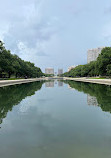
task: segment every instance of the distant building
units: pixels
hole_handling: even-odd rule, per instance
[[[68,72],[72,69],[76,67],[75,64],[74,66],[70,66],[68,69]]]
[[[54,69],[52,68],[46,68],[45,70],[45,74],[54,74]]]
[[[101,47],[97,48],[88,50],[87,55],[87,63],[90,63],[92,61],[96,61],[98,56],[100,56],[98,55],[102,53],[101,52],[104,47]]]
[[[63,73],[63,69],[58,69],[58,75],[64,74]]]

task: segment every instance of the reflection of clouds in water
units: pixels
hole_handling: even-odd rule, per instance
[[[13,119],[12,117],[11,124],[13,124],[13,128],[12,126],[13,131],[11,131],[13,134],[14,140],[12,140],[12,143],[16,141],[18,142],[20,136],[21,137],[23,142],[27,142],[27,144],[36,144],[36,146],[43,146],[47,144],[51,144],[49,143],[54,141],[52,140],[57,136],[59,131],[56,129],[60,129],[58,128],[61,127],[62,123],[58,120],[54,118],[53,117],[50,113],[40,112],[36,107],[32,106],[32,108],[31,108],[31,104],[29,102],[28,106],[29,105],[28,107],[23,104],[22,105],[19,109],[19,113],[16,115],[16,119]],[[15,137],[17,132],[19,136],[19,137]],[[26,113],[27,115],[23,114]],[[29,110],[30,110],[30,112],[28,112]]]
[[[53,100],[53,98],[41,98],[33,97],[33,102],[31,98],[29,98],[22,100],[22,101],[19,105],[18,109],[18,113],[28,114],[33,108],[36,108],[40,113],[41,109],[42,108],[42,111],[43,109],[42,107],[44,107],[42,106],[49,102]],[[36,105],[35,103],[36,101]]]
[[[43,103],[45,103],[50,101],[54,98],[50,98],[48,99],[38,99],[38,102]]]
[[[20,112],[18,113],[27,113],[29,110],[33,105],[31,100],[27,99],[26,99],[21,102],[23,103],[21,103],[18,111]]]
[[[89,151],[89,156],[82,156],[85,157],[90,157],[90,151],[95,148],[96,148],[99,152],[101,148],[98,149],[97,146],[100,147],[105,142],[103,138],[104,136],[104,128],[108,131],[110,123],[108,124],[102,120],[101,124],[101,111],[98,118],[98,110],[95,108],[90,109],[86,104],[86,95],[82,94],[75,91],[74,95],[69,89],[68,91],[66,87],[63,88],[65,89],[57,88],[49,90],[45,88],[42,89],[39,94],[36,93],[35,95],[27,98],[23,100],[19,105],[15,107],[16,109],[12,111],[13,115],[8,116],[4,127],[6,134],[0,136],[0,140],[4,140],[1,144],[0,149],[0,153],[6,153],[8,158],[8,153],[11,152],[13,146],[14,155],[15,153],[17,156],[12,155],[11,157],[21,158],[25,157],[30,158],[30,157],[35,158],[35,157],[46,158],[58,158],[58,157],[71,158],[77,153],[84,152],[88,153]],[[7,146],[7,153],[2,146],[3,146],[4,141]],[[90,100],[95,104],[94,98]],[[74,157],[81,157],[82,153],[80,155]],[[72,153],[71,157],[69,157],[70,153]],[[110,119],[108,117],[108,122]],[[110,146],[110,142],[108,145]],[[109,135],[110,137],[110,130]],[[106,136],[106,130],[105,133]],[[8,135],[7,133],[8,130]],[[97,156],[92,156],[95,157]]]
[[[32,102],[27,102],[29,101],[23,103],[19,110],[21,110],[18,117],[21,116],[22,124],[20,121],[16,122],[18,120],[13,120],[13,126],[15,126],[16,131],[17,131],[21,132],[24,136],[24,143],[26,139],[28,144],[33,143],[37,145],[35,146],[40,146],[45,147],[43,146],[51,145],[52,143],[68,141],[68,140],[71,141],[73,135],[77,135],[78,131],[77,132],[74,128],[73,130],[72,127],[73,126],[67,125],[67,123],[59,118],[53,116],[53,114],[47,111],[41,111],[37,106],[33,106],[33,104],[29,104]],[[25,106],[23,106],[27,103],[29,103]],[[24,115],[25,112],[28,115]],[[23,113],[23,115],[20,114],[21,113]],[[16,125],[17,123],[17,127]],[[24,134],[25,132],[25,136]],[[30,134],[31,132],[31,136]],[[16,139],[18,139],[17,137]],[[75,134],[74,133],[75,131]]]
[[[48,102],[53,99],[37,99],[37,97],[34,98],[30,97],[33,99],[28,98],[22,101],[17,108],[18,108],[16,112],[17,112],[16,117],[16,119],[13,119],[14,117],[10,120],[13,125],[12,130],[13,135],[14,139],[12,143],[18,142],[20,138],[19,137],[22,137],[22,140],[25,144],[25,142],[28,144],[35,144],[36,146],[41,148],[42,146],[44,149],[44,146],[50,145],[56,141],[61,141],[64,139],[64,135],[67,135],[68,131],[68,127],[66,130],[66,127],[65,122],[61,121],[61,119],[56,117],[56,119],[50,111],[44,110],[44,107],[38,106],[41,104],[37,104],[40,102]],[[16,138],[16,133],[18,133],[18,138],[17,136]],[[37,103],[36,105],[35,103],[37,100]],[[8,129],[8,124],[7,127]]]
[[[75,90],[75,88],[72,88],[68,83],[68,88],[71,90]]]

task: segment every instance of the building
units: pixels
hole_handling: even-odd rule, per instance
[[[74,66],[70,66],[68,69],[68,72],[72,69],[76,67],[75,64]]]
[[[63,73],[63,69],[58,69],[58,75],[64,74]]]
[[[52,68],[46,68],[45,70],[45,74],[54,74],[54,69]]]
[[[98,55],[102,53],[101,52],[104,47],[101,47],[97,48],[88,50],[87,55],[87,63],[90,63],[92,61],[96,61],[98,56],[100,56]]]

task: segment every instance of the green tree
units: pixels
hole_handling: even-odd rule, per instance
[[[9,78],[10,78],[12,74],[16,76],[16,78],[19,77],[24,77],[26,76],[30,78],[33,77],[39,77],[43,75],[43,74],[40,68],[39,68],[34,65],[35,64],[28,61],[25,61],[20,58],[16,55],[12,55],[10,51],[5,49],[3,42],[0,41],[0,76],[2,77],[4,73],[6,75],[7,73]]]
[[[97,59],[98,67],[99,71],[99,75],[106,76],[107,74],[107,66],[111,64],[111,47],[107,47],[103,49],[101,53]]]
[[[105,76],[111,76],[111,47],[107,47],[105,48],[104,48],[99,56],[96,61],[93,61],[88,64],[76,66],[76,67],[68,72],[65,73],[61,76],[70,77],[80,77],[95,76],[100,76],[98,75]]]
[[[111,76],[111,64],[107,65],[107,75],[110,76]]]

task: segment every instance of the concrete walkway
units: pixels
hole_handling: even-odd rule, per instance
[[[8,86],[13,85],[27,83],[34,82],[38,81],[45,80],[44,78],[35,78],[33,79],[26,79],[12,80],[1,80],[0,83],[0,87]]]
[[[13,85],[27,83],[39,81],[47,80],[51,79],[49,80],[54,79],[56,78],[52,78],[51,78],[45,77],[47,78],[38,78],[26,79],[12,80],[1,80],[0,83],[0,87],[3,87]],[[60,80],[64,79],[62,80],[69,80],[81,82],[94,83],[98,84],[111,85],[111,79],[96,79],[82,78],[74,78],[64,77]],[[57,78],[56,79],[60,79],[61,78]]]
[[[64,80],[70,80],[82,82],[92,83],[101,84],[107,85],[111,85],[111,79],[96,79],[82,78],[74,78],[64,77]]]

